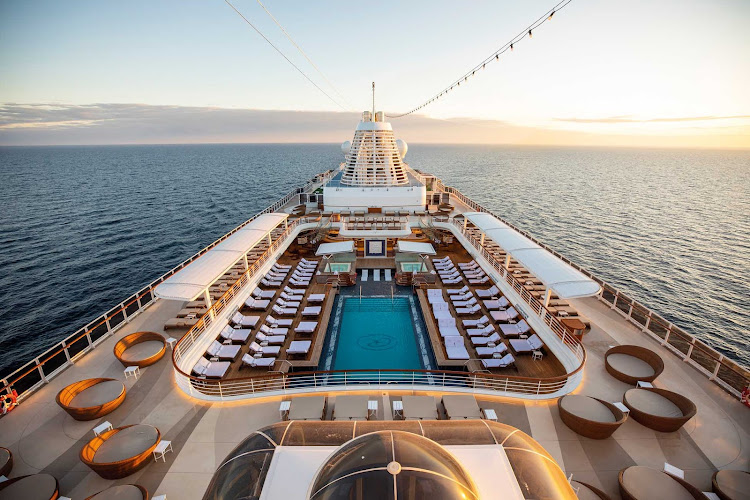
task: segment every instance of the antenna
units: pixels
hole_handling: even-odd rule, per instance
[[[372,82],[372,111],[373,121],[375,117],[375,82]]]

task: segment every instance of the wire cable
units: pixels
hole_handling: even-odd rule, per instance
[[[347,105],[350,109],[354,108],[346,98],[336,87],[323,73],[319,68],[302,49],[292,38],[291,36],[260,0],[256,0],[257,2],[285,35],[286,37],[309,63],[334,91]]]
[[[509,50],[513,50],[515,45],[522,40],[527,37],[531,38],[533,30],[537,28],[552,18],[555,13],[561,10],[574,0],[562,0],[537,19],[508,42],[495,51],[488,57],[483,60],[448,86],[438,93],[434,95],[423,103],[407,112],[395,115],[387,114],[385,115],[390,118],[400,118],[411,114],[422,109],[440,98],[455,88],[460,87],[461,83],[466,81],[478,71],[484,69],[487,64],[495,61],[499,61],[499,56]]]
[[[249,20],[228,0],[224,0],[226,4],[230,6],[247,24],[251,27],[290,64],[309,82],[335,104],[343,110],[348,111],[347,108],[334,99],[318,85],[305,73],[296,65],[277,47],[254,25]]]

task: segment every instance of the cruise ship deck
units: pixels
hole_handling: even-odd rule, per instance
[[[373,214],[361,209],[329,209],[319,196],[331,177],[342,178],[341,171],[323,173],[265,211],[274,221],[262,227],[243,224],[250,246],[221,263],[208,281],[195,273],[185,280],[184,270],[198,268],[205,277],[210,262],[222,259],[212,249],[231,255],[241,238],[223,238],[113,311],[73,340],[8,378],[5,389],[19,389],[19,404],[0,421],[0,441],[13,455],[12,478],[44,472],[57,478],[62,496],[84,499],[115,484],[139,484],[154,495],[183,500],[203,498],[216,470],[233,449],[255,431],[291,417],[285,402],[324,396],[322,420],[336,420],[337,399],[360,394],[368,398],[368,420],[386,422],[404,418],[404,396],[421,395],[433,398],[437,420],[453,421],[442,397],[449,394],[473,395],[484,420],[496,420],[527,433],[547,450],[578,490],[583,482],[620,499],[618,474],[634,464],[662,470],[667,463],[684,471],[685,481],[702,491],[711,491],[713,474],[724,469],[747,471],[750,466],[750,412],[736,397],[747,382],[748,373],[673,327],[659,328],[660,318],[606,285],[590,296],[562,298],[521,262],[522,257],[498,244],[501,221],[432,176],[410,170],[404,190],[413,189],[414,179],[426,187],[427,203],[417,209],[384,208]],[[651,385],[687,397],[696,407],[695,415],[676,431],[658,432],[629,417],[609,438],[586,438],[564,422],[557,400],[568,394],[586,395],[617,404],[636,385],[616,379],[607,368],[607,351],[619,345],[640,346],[657,354],[664,366]],[[343,301],[380,297],[387,304],[405,298],[414,333],[416,367],[385,369],[376,366],[342,370],[335,369],[336,335],[341,335]],[[105,479],[81,461],[81,452],[95,436],[92,430],[106,421],[114,428],[138,424],[152,425],[172,447],[163,457],[120,479]],[[118,408],[93,420],[75,421],[56,401],[56,396],[70,384],[95,377],[123,381],[127,393]],[[168,344],[164,358],[126,374],[115,354],[122,339],[137,332],[158,332]],[[463,320],[478,321],[484,316],[497,339],[478,350]],[[440,277],[439,261],[466,264],[486,278]],[[459,352],[466,349],[466,360],[451,354],[440,317],[455,317]],[[287,311],[277,302],[286,288],[304,290],[300,303]],[[291,281],[299,262],[318,261],[305,286]],[[447,292],[464,287],[477,302],[456,306]],[[435,255],[406,251],[398,242],[422,243],[434,247]],[[223,341],[221,334],[231,324],[242,330],[243,320],[249,333]],[[207,376],[194,367],[223,362],[223,370]],[[485,363],[508,355],[513,361],[502,367]],[[319,253],[320,244],[339,245],[340,250]],[[535,335],[542,343],[527,350],[522,347]],[[366,347],[379,348],[384,340],[376,337]],[[497,308],[484,300],[508,301]],[[483,299],[477,291],[497,288]],[[282,336],[275,342],[257,336]],[[321,308],[304,316],[305,307]],[[368,239],[382,243],[369,249]]]

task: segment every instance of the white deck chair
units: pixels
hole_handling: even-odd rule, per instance
[[[326,299],[326,294],[324,293],[320,293],[322,294],[311,294],[307,299],[309,304],[310,303],[317,303],[322,302]]]
[[[442,279],[443,284],[457,284],[462,282],[462,278],[458,277],[457,278],[451,279]]]
[[[467,335],[472,336],[486,336],[492,333],[496,332],[494,325],[489,324],[484,327],[478,328],[473,328],[467,329]]]
[[[282,308],[275,304],[274,304],[272,308],[274,312],[280,315],[296,315],[297,311],[297,308]]]
[[[493,343],[497,344],[501,342],[501,337],[496,333],[494,333],[488,337],[471,337],[472,344],[475,346],[485,346],[489,343]]]
[[[505,311],[489,311],[495,321],[502,322],[507,322],[515,319],[519,316],[519,312],[513,307],[511,307]]]
[[[496,285],[494,285],[490,288],[485,290],[480,289],[476,290],[476,294],[481,298],[489,298],[501,295],[500,291]]]
[[[484,327],[484,325],[489,323],[489,318],[484,314],[481,318],[477,319],[467,319],[463,320],[464,327]]]
[[[270,327],[264,324],[260,326],[260,331],[267,335],[280,335],[285,336],[288,332],[288,328],[284,327]]]
[[[286,301],[282,298],[281,297],[276,300],[276,304],[279,306],[283,308],[296,308],[300,307],[301,303],[300,301]]]
[[[489,280],[489,278],[486,274],[483,278],[479,279],[469,279],[469,283],[474,285],[487,283]]]
[[[471,269],[479,267],[479,264],[474,260],[471,261],[467,263],[458,263],[458,266],[463,269]]]
[[[450,295],[461,295],[467,293],[465,292],[470,292],[470,288],[466,285],[459,289],[447,289],[446,292]]]
[[[316,330],[318,323],[317,321],[301,321],[295,329],[295,333],[312,333]]]
[[[273,327],[291,327],[294,320],[292,319],[276,318],[271,315],[266,316],[266,322]]]
[[[252,294],[254,298],[263,299],[273,299],[277,291],[273,290],[262,290],[258,287],[256,287]]]
[[[500,343],[494,347],[477,347],[476,349],[478,356],[483,357],[492,357],[496,354],[501,354],[507,351],[507,347],[504,343]]]
[[[286,335],[267,335],[263,332],[259,332],[256,336],[255,340],[261,342],[266,342],[271,345],[277,344],[279,345],[284,343],[286,339]]]
[[[375,269],[373,272],[373,281],[380,281],[380,269]]]
[[[369,270],[367,269],[363,269],[362,271],[361,280],[364,282],[368,281],[369,274]]]
[[[484,367],[489,369],[494,368],[503,368],[509,366],[515,362],[515,358],[509,353],[500,359],[483,359],[481,360]]]
[[[518,353],[523,353],[530,352],[541,349],[544,345],[539,337],[535,334],[527,339],[510,339],[509,341],[513,349]]]
[[[229,325],[226,325],[219,335],[225,340],[229,340],[233,342],[245,343],[249,337],[251,333],[251,329],[236,329]]]
[[[480,311],[482,309],[481,308],[478,304],[474,304],[474,305],[468,308],[461,308],[463,307],[456,308],[456,313],[460,315],[468,315],[473,314]]]
[[[526,321],[522,319],[519,323],[506,325],[499,325],[502,333],[506,336],[517,336],[530,331],[530,327]]]
[[[453,304],[455,307],[460,308],[469,307],[473,306],[477,304],[477,300],[476,298],[472,296],[471,299],[463,301],[454,301]]]
[[[210,357],[215,357],[222,361],[234,361],[239,355],[242,345],[226,345],[222,344],[216,340],[214,340],[206,351],[206,355]]]
[[[454,304],[457,302],[469,300],[475,297],[473,295],[470,291],[464,294],[458,294],[450,295],[449,297]]]
[[[255,326],[259,320],[259,316],[246,316],[239,312],[236,312],[231,320],[234,324],[251,328]]]
[[[462,337],[460,332],[455,325],[438,325],[439,330],[442,337]]]
[[[302,281],[303,280],[298,280],[294,278],[290,278],[289,283],[293,285],[298,286],[306,287],[310,284],[310,280]],[[280,284],[276,286],[280,286],[282,284],[278,283]]]
[[[264,356],[269,355],[269,356],[278,355],[280,350],[280,346],[262,346],[254,341],[249,345],[249,350],[254,353],[259,353]]]
[[[391,269],[385,269],[384,273],[385,277],[384,280],[387,281],[392,281],[392,278]]]
[[[496,299],[486,300],[483,301],[485,307],[490,310],[495,310],[507,307],[510,304],[506,297],[501,297],[500,299]]]
[[[304,296],[306,292],[306,290],[302,289],[295,289],[288,287],[290,286],[285,286],[283,290],[283,292],[289,295],[290,296],[300,295]]]
[[[249,355],[250,354],[245,354],[242,358],[242,363],[247,366],[254,367],[265,367],[270,369],[274,365],[277,360],[277,357],[267,357],[255,358]]]

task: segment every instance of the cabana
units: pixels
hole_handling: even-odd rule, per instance
[[[79,381],[65,387],[56,395],[56,403],[73,418],[80,421],[97,419],[113,411],[122,404],[126,396],[126,390],[124,385],[121,381],[109,378],[92,378]]]
[[[346,253],[350,253],[354,252],[354,240],[348,240],[344,241],[331,243],[321,243],[318,247],[316,251],[316,256],[327,256],[335,254]]]
[[[589,396],[569,394],[558,399],[558,407],[561,419],[570,429],[583,436],[594,439],[604,439],[609,437],[626,421],[627,415],[613,404],[603,400]]]
[[[59,498],[59,483],[55,477],[46,473],[38,473],[9,479],[0,483],[0,499],[47,500],[55,500]]]
[[[286,226],[288,214],[280,213],[269,213],[260,215],[197,258],[157,286],[154,293],[156,297],[169,300],[192,301],[203,294],[208,308],[211,304],[209,288],[216,280],[227,272],[236,264],[241,261],[248,270],[247,253],[266,237],[271,244],[271,232],[282,223]]]
[[[162,438],[158,428],[149,425],[139,424],[120,427],[101,433],[86,444],[80,451],[80,460],[104,479],[119,479],[127,476],[141,469],[150,461],[152,452]]]
[[[142,486],[134,484],[126,484],[122,485],[116,485],[106,489],[86,498],[85,500],[148,500],[149,498],[148,491]]]
[[[429,243],[417,242],[402,240],[397,241],[397,251],[403,253],[412,253],[422,255],[435,255],[436,253],[435,248]]]
[[[514,258],[532,274],[544,283],[547,289],[545,294],[544,305],[548,305],[553,292],[562,299],[589,297],[598,294],[601,288],[599,284],[520,233],[495,217],[491,214],[483,212],[469,212],[464,214],[464,228],[469,221],[481,231],[480,241],[483,246],[487,236],[506,252],[504,267],[508,270],[510,263],[510,259]]]
[[[160,334],[155,332],[145,331],[130,334],[122,338],[115,344],[114,351],[115,356],[125,367],[132,366],[145,367],[153,364],[160,360],[164,355],[166,351],[166,339]]]

